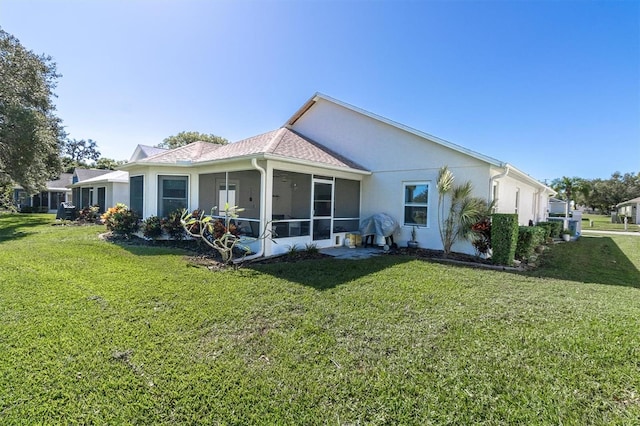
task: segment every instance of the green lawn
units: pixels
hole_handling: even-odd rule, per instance
[[[622,223],[611,223],[611,216],[601,215],[584,215],[583,217],[582,226],[583,230],[615,231],[625,231],[624,224]],[[632,232],[640,232],[640,225],[634,224],[627,224],[627,231]],[[593,222],[593,226],[591,226],[591,222]]]
[[[181,253],[162,248],[116,245],[97,239],[102,227],[51,227],[51,215],[0,215],[0,424],[457,424],[638,424],[640,410],[640,237],[584,237],[576,243],[556,245],[546,252],[543,268],[524,274],[456,267],[392,255],[356,261],[318,260],[287,264],[273,264],[216,272],[190,265]]]

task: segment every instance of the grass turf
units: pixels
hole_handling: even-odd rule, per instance
[[[611,216],[603,215],[593,215],[583,215],[582,228],[584,230],[613,231],[625,231],[625,225],[622,223],[611,223]],[[640,232],[640,225],[628,223],[626,231],[629,232]],[[593,226],[590,224],[593,223]]]
[[[0,225],[0,423],[271,424],[516,424],[632,424],[640,418],[640,293],[640,237],[585,237],[576,243],[556,245],[545,254],[544,267],[527,275],[448,266],[397,256],[386,256],[359,261],[319,260],[289,264],[273,264],[216,272],[191,266],[180,252],[161,248],[115,245],[96,238],[102,227],[52,227],[50,215],[2,215]]]

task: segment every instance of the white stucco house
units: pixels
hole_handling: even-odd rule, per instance
[[[290,246],[314,243],[320,248],[341,245],[347,233],[358,230],[361,220],[377,213],[385,213],[394,217],[401,226],[394,238],[397,244],[406,244],[413,227],[417,226],[417,238],[422,248],[442,249],[437,222],[437,176],[439,168],[447,164],[459,184],[470,179],[474,186],[474,195],[496,201],[496,212],[517,213],[521,225],[546,219],[549,195],[556,195],[553,190],[511,165],[403,125],[319,93],[313,96],[278,129],[227,145],[198,142],[179,148],[137,158],[119,168],[129,173],[130,193],[129,206],[146,217],[153,215],[164,216],[179,208],[210,210],[228,203],[245,209],[238,223],[244,234],[258,236],[267,226],[272,229],[275,239],[257,242],[252,249],[258,255],[271,255],[286,252]],[[452,247],[456,251],[473,253],[470,243],[462,242]]]
[[[129,204],[129,174],[125,171],[118,171],[94,169],[86,169],[78,168],[74,170],[72,182],[68,187],[72,192],[72,201],[75,206],[80,209],[89,206],[97,205],[101,214],[109,207],[119,203]]]
[[[72,182],[72,174],[68,173],[62,173],[57,179],[45,182],[46,189],[36,194],[28,194],[21,185],[16,185],[13,189],[13,193],[14,203],[20,211],[31,211],[47,213],[55,213],[62,202],[66,202],[71,200],[71,191],[67,186]]]
[[[640,224],[640,197],[639,197],[622,202],[616,205],[616,208],[618,217],[627,216],[629,223]]]

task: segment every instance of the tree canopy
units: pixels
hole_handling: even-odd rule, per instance
[[[126,161],[122,160],[117,160],[109,158],[102,157],[97,160],[95,166],[98,169],[115,170],[117,167],[126,163]]]
[[[64,156],[69,158],[73,161],[79,162],[87,160],[92,161],[97,161],[100,157],[100,153],[97,148],[97,143],[91,139],[86,140],[66,139],[62,144],[61,154]]]
[[[564,177],[552,180],[551,187],[558,192],[558,197],[561,198],[575,201],[576,205],[582,205],[593,209],[597,209],[604,213],[608,213],[614,206],[624,201],[638,197],[640,197],[640,173],[627,173],[623,174],[617,171],[611,175],[610,179],[586,179],[575,177],[570,178]]]
[[[7,185],[14,182],[19,184],[31,193],[43,187],[46,181],[59,175],[61,168],[59,148],[64,135],[60,119],[54,114],[56,108],[53,102],[56,81],[60,76],[56,71],[56,65],[49,56],[35,54],[21,45],[19,40],[0,28],[0,185]]]
[[[176,135],[165,138],[162,143],[158,144],[157,147],[171,149],[187,145],[191,143],[201,141],[223,145],[228,143],[228,140],[222,137],[216,135],[200,133],[195,131],[183,131]]]

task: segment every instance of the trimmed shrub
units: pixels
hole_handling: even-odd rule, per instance
[[[493,251],[492,256],[492,261],[497,264],[511,266],[514,261],[518,238],[518,218],[517,214],[496,214],[492,214],[491,242]]]
[[[544,227],[538,226],[529,227],[521,226],[518,229],[518,238],[515,255],[516,259],[526,260],[533,254],[536,248],[545,242],[548,229]]]
[[[560,221],[551,221],[547,222],[538,222],[536,226],[543,227],[547,230],[547,234],[546,234],[545,238],[559,238],[562,230],[563,223]]]
[[[141,228],[144,236],[147,238],[155,239],[160,237],[162,234],[162,224],[161,219],[156,216],[151,216],[143,221]]]

